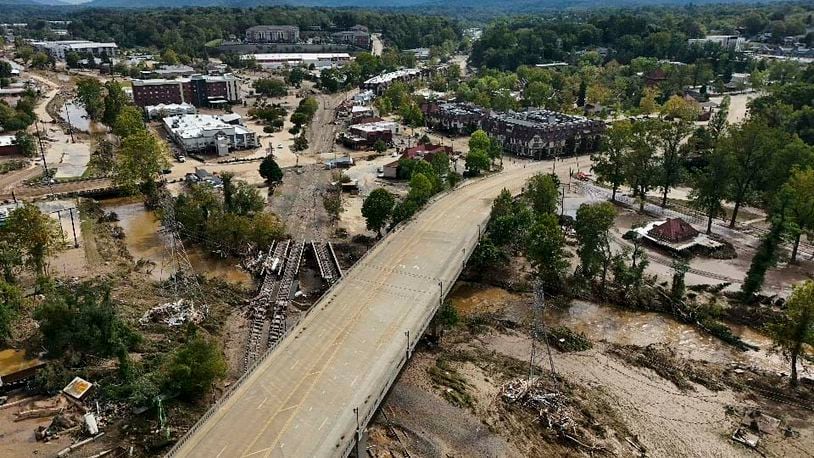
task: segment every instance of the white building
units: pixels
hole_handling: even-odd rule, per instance
[[[150,119],[162,118],[171,116],[196,114],[197,110],[195,106],[187,103],[183,103],[181,104],[163,104],[144,106],[145,112]]]
[[[351,61],[352,57],[347,53],[267,53],[263,54],[251,54],[243,55],[242,60],[254,58],[257,63],[263,68],[272,69],[280,68],[286,66],[290,67],[299,66],[309,66],[313,64],[315,68],[329,68],[339,66]]]
[[[697,44],[702,46],[707,43],[715,43],[719,45],[723,48],[732,49],[735,51],[742,51],[746,43],[745,39],[737,35],[708,35],[704,38],[694,39],[687,40],[689,45]]]
[[[163,119],[164,127],[176,143],[186,152],[199,152],[214,151],[220,156],[225,156],[232,150],[236,150],[256,148],[259,144],[255,133],[240,124],[240,117],[226,115],[226,120],[223,116],[196,114],[186,114],[167,117]]]
[[[60,60],[64,60],[67,54],[71,52],[75,52],[79,54],[85,53],[89,53],[95,57],[107,56],[111,57],[115,56],[118,50],[116,43],[110,42],[103,43],[84,40],[66,40],[62,41],[32,41],[31,44],[35,49],[43,51]]]

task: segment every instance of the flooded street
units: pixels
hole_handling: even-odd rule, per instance
[[[137,198],[120,198],[101,201],[102,208],[107,212],[115,212],[118,216],[120,225],[126,234],[125,243],[130,253],[136,260],[143,259],[156,263],[151,275],[157,280],[163,280],[173,273],[173,267],[169,265],[168,252],[165,248],[166,238],[159,233],[160,223],[154,213],[146,210],[141,200]],[[193,246],[186,246],[186,251],[193,268],[197,273],[202,274],[209,278],[220,278],[227,281],[252,286],[252,277],[237,266],[237,260],[229,259],[217,259],[207,255],[200,248]]]
[[[664,344],[675,350],[682,357],[726,364],[736,362],[778,372],[789,372],[789,365],[781,355],[772,351],[772,339],[745,326],[729,325],[733,332],[749,344],[757,346],[759,350],[742,352],[695,327],[675,320],[664,314],[623,309],[611,306],[576,300],[567,310],[547,309],[544,317],[548,326],[565,326],[584,335],[593,341],[604,341],[615,344],[645,346],[656,343]],[[531,295],[512,293],[502,288],[459,282],[448,298],[463,317],[477,313],[501,311],[508,316],[516,316],[523,321],[530,320]],[[810,373],[808,369],[801,373]]]
[[[59,113],[60,118],[64,121],[67,122],[76,130],[88,133],[105,132],[106,128],[99,123],[95,122],[90,119],[84,107],[75,101],[65,103]]]

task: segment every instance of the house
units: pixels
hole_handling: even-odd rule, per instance
[[[220,178],[201,168],[196,168],[194,173],[188,173],[185,177],[187,183],[192,184],[200,183],[202,184],[206,184],[216,189],[223,188],[223,182]]]
[[[380,140],[391,145],[394,135],[401,133],[401,125],[395,122],[379,120],[368,122],[366,120],[361,123],[351,125],[346,133],[343,133],[340,139],[344,145],[356,149],[366,149],[371,147]]]
[[[452,156],[453,150],[451,146],[424,144],[420,144],[418,145],[407,149],[406,148],[402,154],[402,158],[415,159],[422,159],[427,161],[431,161],[432,157],[440,153],[445,153],[449,156]]]
[[[722,243],[713,240],[706,235],[702,234],[681,218],[668,218],[667,220],[661,221],[655,221],[641,227],[634,229],[638,236],[656,245],[672,251],[679,252],[691,249],[697,247],[712,249],[716,249],[722,247]]]
[[[398,178],[399,160],[397,160],[382,166],[382,177],[385,178],[394,179]]]
[[[19,146],[17,143],[16,136],[12,135],[2,135],[0,138],[0,156],[12,155],[16,155],[20,154]]]
[[[660,84],[667,79],[667,74],[662,68],[658,68],[650,72],[645,75],[645,82],[646,86],[651,87],[656,86]]]

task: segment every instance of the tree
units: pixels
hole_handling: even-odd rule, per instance
[[[673,272],[671,290],[671,298],[675,301],[682,301],[686,290],[685,277],[686,274],[689,269],[689,264],[686,259],[677,256],[673,261],[672,266]]]
[[[256,80],[253,85],[256,92],[268,97],[284,97],[288,94],[286,83],[280,80],[271,78],[265,78]]]
[[[662,190],[662,198],[661,207],[666,208],[669,191],[680,182],[683,176],[686,159],[689,149],[686,144],[681,144],[692,129],[692,124],[677,115],[672,121],[663,122],[657,132],[656,136],[662,153],[659,159],[658,183]]]
[[[366,225],[367,229],[377,232],[378,235],[381,235],[381,229],[385,226],[392,215],[395,204],[395,197],[388,191],[382,188],[377,188],[370,193],[364,200],[361,212],[366,221]]]
[[[47,291],[44,300],[34,312],[45,347],[51,357],[63,357],[70,360],[75,356],[79,357],[79,361],[73,360],[74,364],[81,363],[86,355],[105,357],[113,356],[126,357],[126,352],[140,340],[140,336],[136,333],[119,317],[110,295],[109,285],[86,282],[75,286],[63,286],[55,287]]]
[[[476,149],[471,151],[471,148],[466,157],[465,162],[466,169],[471,173],[478,176],[481,172],[490,168],[491,160],[485,151]]]
[[[769,164],[773,152],[779,150],[786,141],[786,136],[775,129],[770,129],[762,118],[751,118],[744,123],[729,130],[721,140],[721,146],[732,158],[732,179],[728,197],[734,204],[729,226],[734,227],[737,220],[738,213],[741,206],[753,197],[756,185]]]
[[[15,135],[15,141],[18,147],[21,154],[27,157],[34,157],[37,153],[37,148],[33,136],[29,134],[23,130],[19,130]]]
[[[117,155],[114,170],[114,182],[130,193],[136,192],[141,184],[149,185],[154,183],[156,178],[160,175],[161,171],[169,166],[167,156],[166,145],[146,129],[126,136]]]
[[[528,181],[525,194],[531,204],[532,209],[539,215],[550,214],[556,214],[559,202],[559,179],[554,175],[541,173],[534,176]]]
[[[486,132],[478,128],[471,136],[468,143],[469,148],[470,152],[473,151],[478,151],[487,152],[491,145],[491,142]]]
[[[75,52],[71,51],[71,52],[66,53],[65,58],[67,67],[70,68],[77,68],[79,64],[80,58],[79,54]]]
[[[581,205],[577,211],[575,228],[578,245],[577,253],[580,259],[582,275],[587,279],[593,279],[602,267],[606,267],[609,256],[609,233],[614,221],[615,213],[614,207],[608,201],[598,204],[591,205],[585,204]],[[603,272],[603,285],[607,273],[606,268]]]
[[[412,175],[410,180],[408,198],[416,202],[420,205],[425,204],[433,194],[433,184],[429,177],[423,173],[417,172]]]
[[[723,214],[723,202],[727,195],[731,180],[731,156],[725,151],[721,149],[715,149],[706,155],[707,165],[692,175],[691,182],[692,189],[689,196],[693,207],[703,212],[707,217],[707,234],[711,234],[713,219]]]
[[[276,183],[282,181],[284,174],[282,170],[271,155],[269,155],[264,158],[259,167],[259,172],[262,178],[268,183]]]
[[[41,212],[39,208],[29,202],[11,212],[0,230],[0,238],[17,247],[23,255],[23,260],[32,270],[34,274],[40,277],[46,276],[46,259],[59,248],[60,242],[58,224],[56,220]]]
[[[640,200],[640,211],[644,210],[647,192],[655,185],[658,169],[658,165],[655,150],[656,140],[654,136],[657,124],[651,120],[634,124],[633,133],[632,148],[625,157],[624,166],[625,181],[633,190],[634,196],[638,196]]]
[[[224,356],[214,341],[206,338],[194,330],[187,342],[175,351],[165,368],[167,384],[170,389],[178,392],[181,397],[189,400],[199,398],[211,388],[214,382],[226,375],[227,365]]]
[[[745,301],[751,301],[754,297],[762,288],[765,278],[766,272],[777,263],[778,249],[781,243],[785,225],[782,216],[773,219],[771,229],[763,238],[755,253],[741,288],[741,295]]]
[[[387,151],[387,145],[382,139],[378,139],[374,144],[373,147],[376,152],[380,154],[381,154]]]
[[[77,97],[79,102],[85,109],[91,119],[96,120],[101,120],[105,109],[105,104],[102,85],[96,78],[80,78],[77,83]]]
[[[603,140],[600,152],[591,157],[593,164],[592,169],[597,176],[597,180],[601,182],[610,184],[612,188],[612,195],[611,200],[614,201],[619,188],[625,181],[625,172],[626,156],[632,143],[632,127],[629,121],[625,120],[614,123],[607,131]]]
[[[814,281],[808,280],[795,286],[787,304],[786,318],[777,323],[773,324],[769,328],[776,345],[782,349],[791,362],[791,369],[790,384],[795,387],[798,383],[797,366],[797,361],[803,350],[803,345],[814,345]]]
[[[229,213],[242,216],[247,216],[256,213],[261,212],[265,206],[266,201],[260,194],[257,188],[243,181],[234,180],[234,175],[228,171],[220,175],[223,182],[224,210]]]
[[[805,170],[795,170],[785,186],[785,190],[791,201],[789,207],[790,215],[794,224],[793,230],[794,242],[791,257],[791,263],[796,262],[801,237],[804,232],[810,232],[814,231],[814,169],[809,169]]]
[[[560,227],[556,216],[549,213],[539,214],[531,228],[527,241],[527,255],[530,261],[537,271],[538,276],[548,291],[559,291],[562,287],[566,270],[569,265],[567,260],[568,254],[565,248],[565,237]]]
[[[336,221],[339,220],[340,215],[344,210],[343,206],[340,192],[328,192],[323,195],[323,206],[327,213],[328,213],[332,220]]]
[[[294,151],[303,151],[307,149],[309,145],[306,137],[304,132],[298,136],[294,139],[293,146]]]
[[[104,86],[106,90],[106,94],[104,98],[104,113],[102,117],[102,121],[109,126],[113,126],[118,119],[120,113],[128,104],[128,99],[120,83],[112,80],[106,82]]]
[[[23,300],[23,293],[17,286],[7,282],[4,280],[0,280],[0,343],[3,343],[10,338],[13,328],[13,324],[22,308]]]
[[[121,138],[127,137],[137,132],[145,131],[145,126],[141,109],[134,106],[128,105],[122,107],[112,124],[112,129],[113,133]],[[107,116],[107,108],[104,115]]]
[[[161,54],[161,59],[162,63],[169,65],[177,65],[179,62],[179,58],[177,53],[173,49],[167,48]]]
[[[30,66],[37,69],[47,69],[53,65],[54,61],[47,53],[43,52],[37,52],[32,55],[31,59]]]

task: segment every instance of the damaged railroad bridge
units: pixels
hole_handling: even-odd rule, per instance
[[[505,188],[517,194],[528,178],[544,169],[548,164],[537,162],[466,182],[453,191],[437,197],[410,222],[391,232],[350,269],[329,289],[304,318],[286,333],[273,348],[258,358],[240,380],[175,445],[167,456],[198,457],[238,457],[345,456],[365,453],[365,428],[456,280],[477,243],[488,217],[493,199]],[[285,248],[286,255],[300,256],[305,242],[291,242],[295,246]]]

